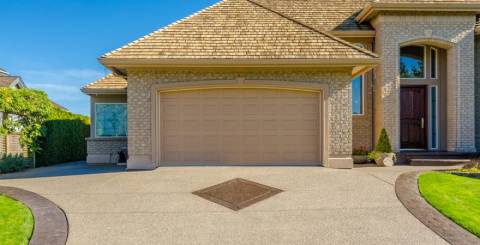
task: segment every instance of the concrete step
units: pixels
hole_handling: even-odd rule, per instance
[[[421,158],[413,158],[411,159],[410,160],[410,165],[413,166],[449,166],[465,164],[469,163],[472,161],[469,159],[441,159]]]

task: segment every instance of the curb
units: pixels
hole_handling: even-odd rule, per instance
[[[55,204],[47,199],[35,193],[17,188],[0,186],[0,193],[19,201],[29,207],[32,212],[34,219],[34,227],[32,236],[29,245],[41,245],[45,244],[54,245],[65,245],[68,237],[68,221],[64,211]]]
[[[461,245],[480,244],[480,239],[455,223],[446,217],[430,205],[425,200],[421,195],[418,188],[418,176],[424,172],[409,172],[401,175],[395,182],[395,190],[397,197],[409,212],[430,229],[449,243],[456,245]]]

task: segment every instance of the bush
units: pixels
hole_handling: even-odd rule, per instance
[[[22,128],[20,142],[22,146],[28,148],[30,156],[35,156],[36,166],[44,166],[71,161],[84,160],[86,156],[86,147],[85,138],[89,136],[89,118],[84,116],[74,114],[63,110],[50,101],[46,93],[37,90],[27,89],[20,89],[0,88],[0,111],[6,114],[17,115],[17,120],[5,120],[0,126],[0,134],[6,134],[10,133],[17,128]]]
[[[45,136],[41,140],[40,148],[41,149],[36,158],[36,166],[47,166],[60,163],[85,160],[86,156],[86,143],[85,138],[89,137],[90,130],[88,120],[80,117],[76,119],[64,120],[51,120],[44,123]]]
[[[32,162],[28,159],[27,159],[20,155],[10,155],[12,154],[6,155],[5,154],[0,157],[0,173],[8,173],[20,171],[30,167]]]
[[[383,153],[391,153],[393,152],[392,149],[389,139],[388,135],[385,129],[382,129],[379,139],[379,140],[376,146],[375,151]]]

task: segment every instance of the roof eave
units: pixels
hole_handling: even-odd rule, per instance
[[[82,88],[81,91],[82,92],[85,94],[90,95],[96,95],[103,94],[107,95],[118,94],[127,94],[127,89],[116,89],[108,88],[96,89],[86,88]]]
[[[343,38],[346,37],[375,37],[376,35],[376,31],[374,30],[353,30],[341,31],[337,31],[333,30],[333,31],[328,32],[332,35]]]
[[[381,11],[402,11],[425,12],[461,12],[480,13],[480,3],[371,3],[360,12],[356,19],[360,23],[371,20],[374,17]]]
[[[125,68],[146,67],[223,67],[281,67],[285,66],[290,67],[342,67],[362,65],[375,65],[380,64],[380,59],[377,57],[373,58],[345,58],[337,59],[333,58],[317,59],[236,59],[218,59],[186,58],[153,59],[114,58],[101,58],[99,62],[113,70],[121,71]]]

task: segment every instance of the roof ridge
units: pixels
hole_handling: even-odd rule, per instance
[[[222,0],[212,5],[206,7],[190,15],[185,17],[165,26],[154,31],[148,34],[125,45],[121,47],[106,53],[101,56],[101,58],[102,58],[115,53],[122,49],[123,49],[139,42],[157,33],[167,29],[171,27],[181,23],[206,11],[224,2],[229,1],[227,0]]]
[[[374,57],[376,58],[380,57],[378,55],[365,49],[352,44],[342,39],[320,30],[314,28],[297,20],[286,15],[280,12],[263,5],[253,0],[244,0],[265,9],[278,15],[286,19],[304,27],[312,31],[316,32],[329,38],[333,40],[341,43],[347,46],[359,51],[363,53]]]

